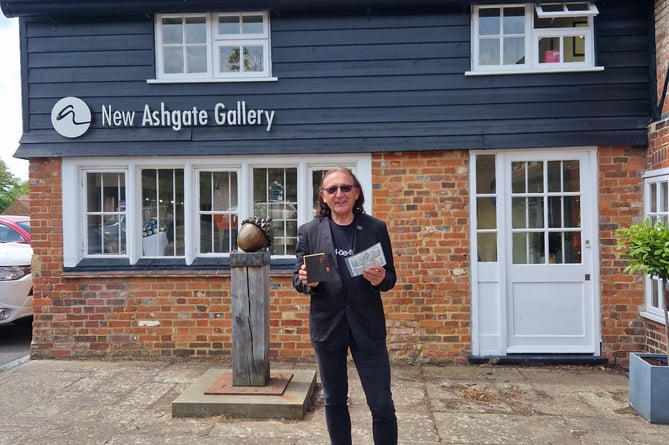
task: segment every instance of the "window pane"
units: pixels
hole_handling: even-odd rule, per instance
[[[161,31],[162,33],[162,44],[183,44],[183,35],[182,18],[163,18],[162,21]]]
[[[524,64],[525,62],[524,38],[504,38],[504,65]]]
[[[587,26],[588,21],[588,17],[555,17],[539,18],[536,14],[535,17],[534,27],[537,29],[551,29],[572,28],[582,26]]]
[[[243,46],[244,62],[244,72],[262,72],[264,68],[263,61],[263,46]]]
[[[271,250],[274,255],[293,255],[295,251],[295,245],[297,237],[297,168],[254,168],[253,173],[253,179],[254,215],[263,218],[272,218],[274,241]]]
[[[526,193],[526,185],[525,181],[526,177],[526,162],[512,162],[512,193]]]
[[[661,286],[662,281],[657,279],[650,279],[651,293],[651,298],[650,305],[655,308],[659,308],[659,302],[660,298],[659,298]]]
[[[184,169],[143,169],[141,183],[142,191],[142,244],[144,256],[183,256],[185,251],[184,238],[185,233],[184,222]]]
[[[184,66],[183,47],[169,47],[163,49],[163,68],[164,72],[169,74],[180,73],[184,73]]]
[[[244,16],[242,19],[242,33],[247,34],[263,34],[263,15],[253,15],[251,16]]]
[[[540,63],[559,63],[561,51],[560,50],[560,37],[551,37],[549,38],[541,38],[539,41],[539,55],[538,55]]]
[[[529,242],[528,260],[527,262],[531,264],[543,264],[546,262],[544,256],[545,249],[544,242],[544,236],[543,232],[535,232],[531,233],[528,233],[528,244]]]
[[[513,264],[527,264],[527,235],[524,231],[519,233],[513,233],[512,249],[513,255]]]
[[[234,34],[232,35],[240,34],[241,30],[240,25],[240,18],[237,16],[220,16],[219,19],[219,23],[218,30],[219,34]]]
[[[125,173],[86,173],[86,201],[88,254],[126,254],[126,236]]]
[[[327,170],[312,170],[312,204],[313,214],[314,218],[318,213],[319,209],[319,191],[320,185],[324,176]]]
[[[238,217],[237,194],[238,187],[236,172],[218,172],[204,171],[199,173],[200,193],[200,239],[199,252],[204,253],[214,252],[219,253],[229,253],[237,248]]]
[[[574,160],[572,161],[563,161],[563,190],[566,192],[580,192],[580,165],[579,161]]]
[[[500,8],[481,8],[479,11],[479,35],[500,35],[501,33]]]
[[[190,17],[191,18],[186,18],[185,39],[185,43],[194,44],[192,43],[206,44],[207,38],[206,18],[202,17],[198,17],[194,18]]]
[[[512,228],[527,228],[526,215],[526,198],[522,197],[512,197]]]
[[[581,237],[580,232],[566,232],[563,234],[564,238],[564,262],[572,264],[581,264],[581,253],[582,249],[581,244]]]
[[[562,197],[549,197],[548,200],[549,207],[548,208],[549,216],[548,214],[550,228],[559,228],[563,227],[562,216]]]
[[[564,62],[567,63],[580,62],[584,62],[585,58],[586,36],[581,34],[582,35],[570,36],[564,36]]]
[[[544,255],[545,249],[543,232],[518,232],[513,234],[512,238],[513,246],[513,264],[538,264],[547,263]]]
[[[497,233],[477,233],[478,259],[479,262],[497,262],[497,250],[496,246],[497,242]]]
[[[219,47],[220,61],[220,67],[219,68],[220,72],[240,72],[240,47]]]
[[[496,229],[496,214],[495,207],[492,202],[493,198],[477,198],[477,229]]]
[[[657,185],[656,183],[652,183],[650,184],[649,185],[649,202],[650,212],[653,213],[657,212],[657,205],[658,201],[657,190]]]
[[[544,202],[543,197],[528,197],[528,224],[530,228],[544,228],[544,208],[543,206]]]
[[[544,175],[543,168],[543,161],[538,161],[534,162],[527,162],[527,180],[528,192],[533,193],[542,193],[544,190],[544,184],[543,179]]]
[[[564,221],[565,227],[572,228],[581,228],[580,213],[580,196],[569,196],[564,198]]]
[[[480,41],[479,48],[479,65],[500,65],[500,39],[486,39]]]
[[[669,197],[669,182],[664,181],[660,183],[660,193],[661,191],[659,202],[659,212],[667,212],[669,204],[668,205]]]
[[[205,45],[200,47],[190,47],[186,49],[187,53],[187,62],[188,68],[187,72],[192,73],[207,73],[207,49]]]
[[[478,155],[476,158],[476,194],[482,194],[495,193],[495,155]]]
[[[503,33],[506,35],[511,34],[524,34],[525,30],[525,8],[521,7],[516,7],[512,8],[504,8],[504,29]]]

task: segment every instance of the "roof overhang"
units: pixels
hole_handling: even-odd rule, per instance
[[[432,8],[438,9],[477,4],[491,4],[518,3],[518,1],[494,0],[110,0],[0,0],[0,7],[6,17],[66,16],[151,14],[173,12],[221,10],[251,10],[264,9],[276,11],[303,11],[384,9],[395,8],[415,9]],[[521,2],[526,3],[536,2],[540,0],[526,0]]]

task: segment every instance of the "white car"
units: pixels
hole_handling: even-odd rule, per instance
[[[33,315],[32,298],[32,281],[31,268],[32,250],[31,245],[14,242],[0,243],[0,325],[10,323]]]

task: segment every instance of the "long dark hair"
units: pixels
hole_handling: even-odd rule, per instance
[[[347,173],[353,179],[353,184],[359,191],[359,195],[353,207],[353,214],[358,215],[366,213],[363,206],[365,200],[363,191],[360,183],[356,176],[349,169],[341,167],[336,167],[327,171],[323,176],[318,190],[322,189],[326,177],[332,173],[339,172]],[[322,198],[321,193],[319,193],[318,203],[319,203],[318,217],[322,218],[331,216],[331,210],[325,203]]]

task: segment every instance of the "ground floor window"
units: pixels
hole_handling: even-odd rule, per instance
[[[253,216],[272,219],[274,240],[271,249],[272,259],[294,258],[298,226],[314,217],[317,208],[319,183],[324,173],[331,168],[341,166],[352,169],[360,179],[364,190],[371,196],[371,164],[369,155],[354,156],[274,157],[214,158],[163,158],[159,160],[138,158],[102,159],[64,159],[63,164],[63,214],[65,267],[77,267],[83,261],[105,260],[104,264],[117,265],[153,262],[158,268],[165,260],[190,265],[198,259],[224,258],[237,249],[237,233],[244,219]]]
[[[668,221],[669,217],[669,169],[663,169],[649,172],[645,176],[644,182],[645,210],[645,217],[653,221],[660,220]],[[667,297],[660,280],[647,277],[646,294],[646,309],[643,315],[660,323],[664,323],[664,301]]]

